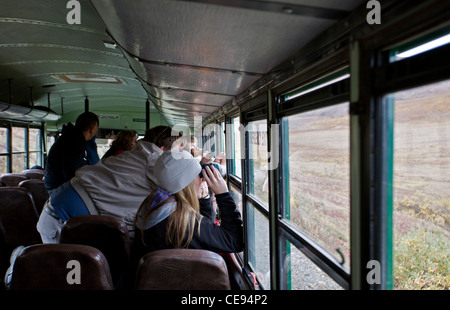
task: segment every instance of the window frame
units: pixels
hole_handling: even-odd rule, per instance
[[[266,219],[270,228],[269,205],[265,206],[262,201],[250,193],[250,173],[251,165],[249,160],[242,160],[242,183],[241,187],[242,191],[243,213],[244,219],[245,243],[246,245],[244,252],[244,270],[247,270],[247,273],[251,273],[256,279],[261,289],[266,289],[263,284],[264,280],[259,277],[257,272],[251,266],[249,249],[248,247],[250,239],[254,241],[255,239],[254,233],[255,229],[255,225],[251,228],[247,225],[254,222],[249,220],[249,217],[251,213],[257,212]],[[239,120],[240,119],[241,126],[247,129],[249,122],[264,120],[265,110],[263,106],[249,111],[241,111]],[[243,136],[241,132],[241,145],[243,145],[244,158],[250,158],[249,149],[249,135],[247,130],[245,131]],[[259,102],[258,105],[265,105],[266,103],[264,97],[260,96],[253,102]],[[269,265],[270,275],[274,271]],[[252,210],[249,206],[250,204],[253,209]]]
[[[40,126],[35,124],[25,123],[13,121],[4,121],[0,120],[0,127],[6,128],[6,152],[1,153],[0,156],[7,158],[7,169],[6,173],[13,173],[14,158],[13,160],[14,155],[18,155],[22,154],[25,156],[24,161],[24,169],[30,169],[30,153],[36,153],[37,155],[38,161],[42,167],[43,165],[44,148],[43,139],[43,125]],[[24,130],[24,150],[14,151],[13,148],[13,128],[18,128]],[[30,150],[30,129],[39,129],[39,150]],[[21,172],[20,170],[15,172]]]
[[[411,48],[415,45],[422,43],[445,31],[450,33],[450,27],[446,26],[436,31],[426,31],[420,35],[415,34],[416,39],[411,39],[405,44],[373,51],[372,57],[375,61],[374,76],[374,86],[372,92],[372,100],[375,104],[373,115],[375,122],[375,146],[378,151],[376,155],[374,178],[378,192],[376,196],[376,206],[372,212],[378,219],[376,225],[377,229],[371,234],[377,239],[373,252],[385,268],[382,274],[382,282],[378,287],[384,289],[394,289],[394,275],[393,212],[394,151],[394,107],[395,103],[385,98],[388,94],[416,88],[450,79],[450,65],[445,61],[450,51],[450,43],[401,60],[391,61],[392,52],[400,47],[407,46]]]
[[[392,197],[393,153],[393,108],[383,98],[387,94],[445,80],[450,78],[450,66],[446,58],[450,50],[449,44],[395,62],[391,62],[391,50],[408,42],[414,42],[419,37],[427,35],[446,23],[438,20],[431,21],[429,16],[439,12],[436,10],[422,11],[419,19],[415,20],[416,28],[411,27],[411,23],[404,23],[400,20],[391,28],[365,37],[352,45],[350,62],[353,69],[351,98],[352,110],[352,174],[354,178],[352,189],[352,221],[357,224],[352,224],[352,289],[393,289],[393,258],[392,237],[393,201]],[[379,261],[381,268],[381,281],[370,283],[366,280],[367,269],[366,264],[372,260]]]
[[[277,124],[281,124],[280,136],[279,137],[282,145],[280,148],[280,165],[284,169],[276,169],[278,172],[278,182],[280,186],[277,191],[284,194],[280,202],[276,219],[278,234],[283,237],[278,240],[280,248],[284,246],[281,242],[285,239],[295,246],[306,256],[329,276],[341,286],[346,289],[350,287],[350,271],[343,267],[338,260],[321,247],[312,239],[288,222],[285,218],[287,207],[287,195],[289,195],[288,181],[289,177],[285,168],[288,160],[288,146],[285,142],[284,136],[289,134],[285,129],[282,120],[285,117],[291,116],[350,101],[350,77],[341,80],[292,99],[286,102],[285,97],[286,93],[290,92],[296,88],[285,90],[275,96],[274,101],[276,112],[276,120]],[[335,71],[321,78],[326,82],[330,76],[336,73]],[[347,73],[346,68],[342,68],[337,72]],[[283,288],[286,281],[279,281]],[[284,261],[282,256],[279,261]]]
[[[309,108],[298,106],[290,107],[277,105],[281,94],[312,82],[345,66],[350,68],[349,90],[350,114],[350,180],[351,262],[350,275],[339,276],[335,269],[328,270],[342,280],[344,288],[357,289],[389,289],[393,287],[388,277],[392,277],[392,266],[389,266],[390,252],[389,235],[390,207],[389,188],[391,163],[387,159],[389,149],[391,108],[381,102],[384,94],[416,87],[450,78],[450,64],[445,59],[449,52],[449,45],[439,47],[430,51],[391,63],[389,63],[389,50],[399,45],[448,26],[448,15],[441,12],[449,6],[443,2],[436,1],[411,8],[409,4],[400,2],[390,10],[384,10],[383,25],[366,25],[365,20],[360,23],[355,19],[349,34],[336,39],[338,43],[330,38],[335,34],[331,29],[325,32],[327,45],[313,42],[299,52],[295,59],[289,60],[291,64],[272,75],[268,74],[247,91],[238,95],[217,113],[223,112],[227,115],[231,115],[228,109],[238,109],[240,114],[256,106],[251,102],[255,96],[266,96],[267,102],[268,140],[281,133],[271,133],[270,124],[280,124],[280,118],[292,111],[300,112]],[[293,236],[300,236],[297,231],[279,219],[283,196],[278,195],[282,181],[281,169],[275,169],[269,173],[269,214],[271,261],[271,289],[283,289],[281,270],[280,243],[286,231],[291,243],[298,242],[298,247],[305,244]],[[370,268],[366,265],[372,260],[377,260],[381,265],[381,282],[370,283],[367,279]],[[311,94],[307,94],[311,104],[318,104],[323,97],[314,98]],[[242,185],[246,181],[230,177],[227,181]],[[310,251],[313,258],[322,254],[313,253],[314,247],[309,250],[303,247],[306,251]],[[330,266],[325,263],[319,267],[324,270]],[[242,193],[245,200],[245,187]],[[321,259],[316,262],[321,265]]]

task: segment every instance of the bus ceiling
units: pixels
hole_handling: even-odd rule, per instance
[[[102,115],[110,114],[125,115],[130,119],[142,122],[147,100],[151,102],[150,117],[152,126],[162,124],[194,126],[250,94],[270,82],[286,69],[299,51],[338,21],[347,17],[355,9],[365,8],[366,1],[357,0],[339,1],[326,0],[316,1],[238,1],[216,0],[176,1],[148,1],[144,0],[122,1],[87,0],[71,1],[46,0],[36,1],[1,0],[0,23],[3,31],[0,40],[0,118],[27,119],[25,111],[47,108],[46,118],[35,118],[42,121],[73,121],[75,116],[86,108],[84,102],[88,97],[90,110]]]

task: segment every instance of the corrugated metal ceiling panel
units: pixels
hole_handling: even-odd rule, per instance
[[[306,7],[304,1],[291,2],[296,14],[285,14],[273,11],[280,7],[280,3],[271,4],[258,1],[262,7],[257,7],[248,1],[242,1],[244,9],[235,1],[155,1],[137,0],[131,1],[107,0],[92,0],[93,4],[106,25],[109,32],[123,50],[132,67],[144,84],[151,97],[157,97],[162,102],[172,100],[192,104],[202,102],[207,105],[224,104],[231,100],[228,96],[236,96],[277,65],[292,56],[303,46],[335,22],[330,16],[342,16],[343,10],[326,9],[327,1],[320,1],[319,5],[303,15],[301,9]],[[205,94],[227,95],[212,102],[208,102]],[[347,1],[343,7],[354,7],[359,1]],[[184,121],[192,125],[193,121],[186,112]],[[181,90],[175,97],[173,90]],[[210,4],[204,2],[215,2]]]

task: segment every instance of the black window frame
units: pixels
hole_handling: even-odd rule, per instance
[[[45,155],[44,146],[44,124],[39,125],[35,124],[21,122],[15,121],[6,121],[0,120],[0,127],[7,129],[6,134],[6,152],[0,154],[0,156],[3,156],[7,158],[7,169],[6,173],[13,173],[13,155],[24,154],[25,158],[24,163],[24,169],[30,169],[30,153],[37,153],[40,158],[41,166],[44,166],[44,153]],[[13,143],[14,143],[12,135],[13,128],[23,128],[24,132],[24,151],[13,151]],[[29,133],[31,128],[35,129],[39,129],[39,133],[40,137],[39,142],[39,150],[30,150],[29,145],[30,134]]]

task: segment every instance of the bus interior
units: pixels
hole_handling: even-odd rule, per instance
[[[35,166],[45,167],[45,157],[65,123],[73,122],[81,112],[90,111],[99,115],[100,123],[96,140],[100,157],[105,153],[115,135],[122,130],[135,130],[141,138],[147,129],[162,125],[196,136],[202,148],[214,156],[226,152],[227,183],[241,210],[244,223],[245,251],[225,256],[233,288],[244,290],[357,289],[449,289],[450,209],[450,61],[450,2],[439,0],[414,1],[310,0],[132,0],[38,0],[0,0],[0,174],[21,174]],[[10,251],[4,255],[8,267]]]

